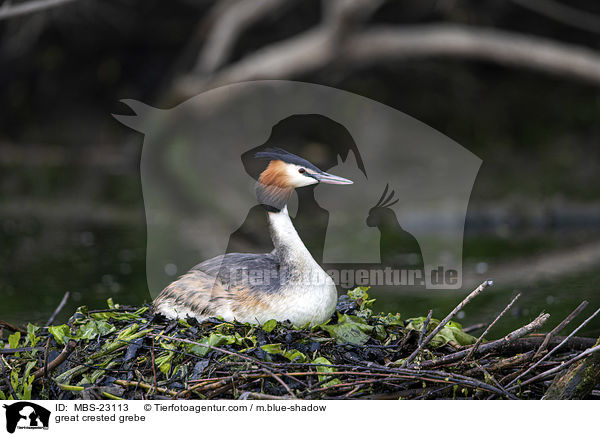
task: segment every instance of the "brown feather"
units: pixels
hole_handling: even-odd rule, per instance
[[[259,183],[257,187],[257,197],[261,203],[281,209],[288,201],[294,191],[294,187],[290,184],[286,169],[286,164],[280,160],[273,160],[261,174],[259,178]]]
[[[158,312],[165,310],[173,309],[181,313],[191,312],[200,321],[209,317],[224,316],[227,312],[232,312],[241,319],[253,319],[271,311],[271,303],[276,302],[278,296],[268,295],[261,295],[244,286],[237,286],[230,288],[202,271],[192,270],[166,287],[153,302],[154,309]]]
[[[286,165],[283,161],[279,160],[272,160],[267,167],[261,174],[259,180],[260,183],[266,186],[272,187],[276,187],[282,189],[287,189],[291,188],[289,183],[286,169]]]

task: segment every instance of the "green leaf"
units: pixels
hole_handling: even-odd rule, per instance
[[[21,399],[24,400],[31,400],[32,386],[33,382],[36,378],[32,375],[28,377],[23,379],[24,380],[23,385],[23,390],[21,395]]]
[[[175,354],[171,350],[161,354],[155,359],[155,363],[160,371],[168,377],[171,367],[171,362]],[[172,350],[176,349],[176,345],[168,342],[163,342],[161,341],[160,345],[163,349]]]
[[[347,343],[355,345],[363,345],[368,341],[369,337],[368,333],[372,331],[373,327],[365,323],[361,317],[350,315],[345,315],[338,314],[338,324],[332,325],[321,325],[320,328],[328,332],[331,337],[335,338],[338,344],[342,344]]]
[[[113,297],[111,297],[106,300],[108,308],[111,309],[115,309],[115,307],[116,307],[112,298]]]
[[[364,299],[364,300],[368,299],[369,295],[367,291],[369,290],[369,287],[356,287],[355,289],[347,291],[347,295],[351,298],[349,299],[355,300]]]
[[[186,320],[182,319],[178,319],[177,321],[179,325],[187,328],[191,328],[191,326]]]
[[[39,341],[41,339],[37,337],[36,334],[39,329],[40,328],[30,323],[27,326],[27,336],[26,343],[30,346],[34,348]]]
[[[78,339],[90,340],[113,332],[116,330],[116,327],[103,320],[98,320],[91,319],[87,323],[80,326],[75,336]]]
[[[321,372],[332,373],[336,371],[335,367],[329,366],[316,366],[317,372]],[[315,364],[332,365],[330,361],[324,357],[318,357],[311,362],[311,363]],[[327,382],[321,386],[326,387],[333,385],[340,384],[341,382],[337,377]],[[322,382],[327,379],[331,376],[324,374],[319,374],[318,377],[319,382]]]
[[[85,305],[77,307],[72,318],[79,318],[75,321],[79,321],[88,317],[88,313],[89,309],[86,305]]]
[[[281,354],[283,351],[282,344],[280,343],[273,343],[275,344],[270,344],[262,345],[260,348],[264,351],[270,354]]]
[[[387,337],[387,333],[384,326],[379,324],[374,327],[375,338],[379,340],[380,341],[384,341]]]
[[[445,345],[451,341],[456,343],[459,345],[469,345],[476,342],[476,338],[462,331],[462,326],[459,322],[450,321],[439,331],[429,343],[428,346],[432,348],[438,348]],[[406,325],[406,329],[411,330],[415,330],[422,331],[426,317],[419,317],[408,320],[408,324]],[[428,326],[427,332],[428,334],[439,325],[440,321],[432,318]]]
[[[372,311],[371,307],[375,301],[375,299],[368,300],[369,295],[368,293],[369,287],[358,287],[354,289],[347,292],[347,294],[351,300],[354,300],[359,307],[359,310],[355,312],[357,315],[366,319],[372,316]]]
[[[131,320],[139,318],[141,314],[148,310],[148,307],[143,307],[135,312],[122,312],[114,311],[104,312],[90,313],[89,316],[94,319],[101,320],[107,320],[107,321],[111,319],[119,321],[124,321]]]
[[[391,326],[403,326],[404,324],[400,313],[393,314],[389,313],[386,314],[378,317],[379,320],[385,324]]]
[[[48,327],[48,331],[52,334],[57,342],[63,346],[68,339],[81,340],[79,339],[90,340],[114,332],[117,328],[105,321],[90,319],[85,324],[81,324],[75,334],[72,334],[69,326],[65,324],[57,326],[52,326]]]
[[[451,321],[439,332],[448,342],[452,341],[460,345],[470,345],[476,343],[476,338],[462,331],[462,325],[457,322]]]
[[[261,349],[270,354],[278,354],[286,358],[291,361],[296,361],[301,363],[306,361],[306,356],[301,352],[295,349],[288,350],[284,349],[281,343],[275,343],[273,344],[268,344],[261,346]]]
[[[268,333],[272,332],[275,328],[277,325],[277,321],[274,319],[273,319],[266,321],[262,326],[262,330],[263,330]]]
[[[58,383],[56,383],[59,388],[63,390],[77,392],[83,391],[85,388],[82,386],[76,386]]]
[[[12,371],[11,369],[10,379],[10,383],[13,389],[17,395],[18,397],[19,387],[19,376],[18,371],[17,369],[13,369]]]
[[[53,336],[57,343],[64,345],[65,343],[65,339],[71,339],[70,333],[70,329],[68,325],[63,324],[58,326],[48,326],[48,330]]]
[[[8,340],[9,348],[18,348],[19,342],[20,342],[21,334],[20,332],[16,332],[9,336]]]
[[[23,377],[24,380],[26,380],[29,376],[31,370],[32,370],[36,363],[35,361],[30,361],[26,363],[25,371]]]
[[[307,359],[305,354],[295,349],[289,349],[291,350],[286,350],[281,354],[291,362],[295,362],[302,363],[306,361]]]
[[[208,337],[204,337],[198,342],[200,345],[193,345],[189,351],[203,358],[210,350],[208,347],[235,344],[233,343],[241,344],[242,340],[241,336],[230,335],[226,335],[219,333],[211,333]],[[207,345],[207,347],[203,346],[202,345]]]

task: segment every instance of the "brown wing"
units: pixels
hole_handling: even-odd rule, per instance
[[[263,254],[237,253],[230,253],[207,260],[193,267],[191,271],[200,271],[216,278],[229,289],[233,289],[238,287],[247,288],[251,291],[255,291],[259,293],[276,293],[281,287],[281,281],[287,279],[279,275],[280,266],[279,259],[274,252]],[[258,273],[258,277],[266,278],[257,282],[248,279],[250,273],[254,274]]]
[[[213,316],[223,316],[225,311],[229,308],[229,303],[232,298],[232,294],[224,284],[205,272],[197,270],[192,270],[187,273],[166,287],[153,302],[155,310],[171,318],[184,318],[192,315],[200,320]]]
[[[208,260],[198,265],[165,288],[154,301],[153,305],[156,311],[165,315],[170,318],[179,318],[194,317],[200,321],[212,316],[221,316],[226,319],[235,319],[245,322],[253,322],[270,311],[270,306],[278,304],[281,297],[277,291],[279,287],[279,277],[264,283],[253,283],[246,280],[242,274],[230,273],[232,268],[260,269],[265,272],[280,267],[277,257],[272,253],[260,255],[231,253]]]

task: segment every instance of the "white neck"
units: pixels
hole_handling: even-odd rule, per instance
[[[268,212],[269,227],[273,243],[281,264],[287,266],[298,268],[306,267],[313,268],[320,268],[314,260],[298,234],[289,216],[287,205],[279,212]]]
[[[300,238],[289,217],[287,205],[279,212],[268,212],[269,227],[276,254],[279,258],[280,264],[279,272],[283,275],[282,292],[285,297],[280,304],[282,312],[281,318],[290,320],[299,326],[308,322],[314,325],[325,322],[335,310],[337,298],[336,288],[334,282],[316,262]]]

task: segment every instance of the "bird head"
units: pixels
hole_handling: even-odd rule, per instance
[[[353,181],[324,172],[308,161],[298,156],[278,148],[270,148],[255,154],[255,158],[269,160],[267,168],[260,174],[257,192],[260,202],[264,205],[270,206],[280,210],[287,201],[295,188],[323,183],[332,184],[352,184]]]

